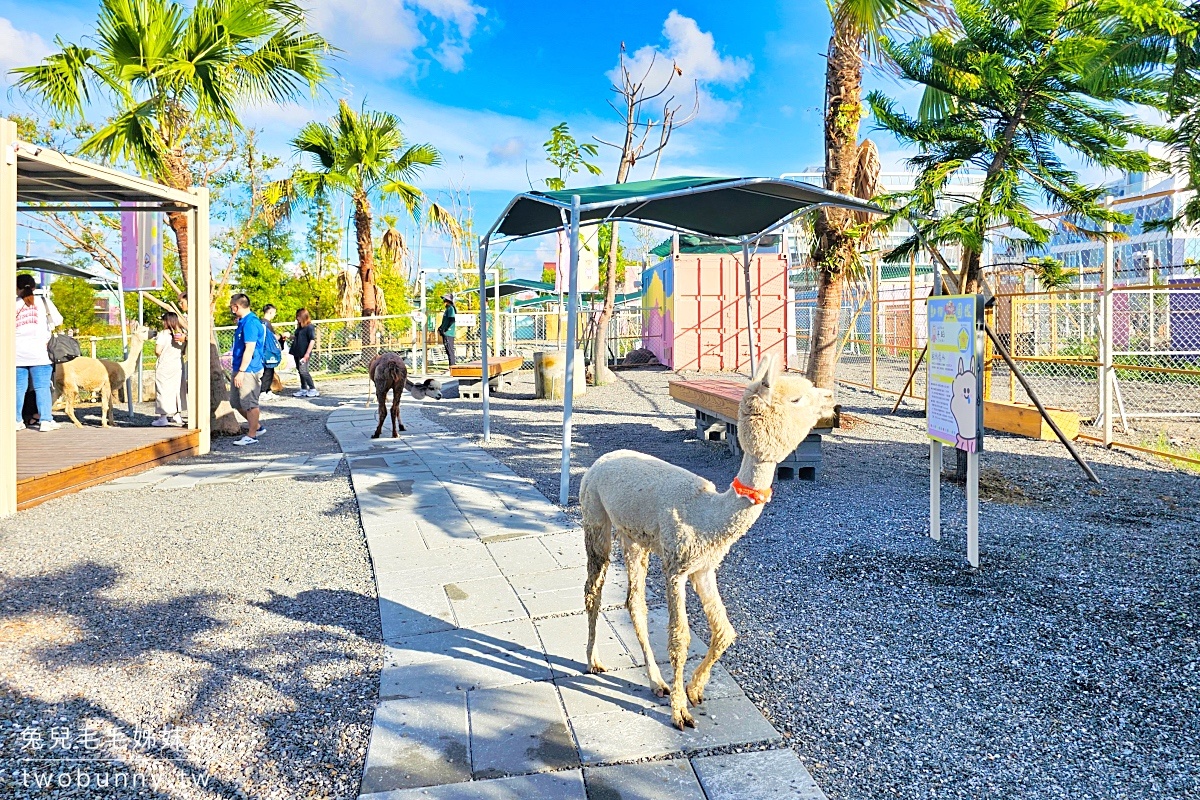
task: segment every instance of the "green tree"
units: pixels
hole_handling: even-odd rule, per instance
[[[579,172],[581,168],[594,176],[602,175],[602,169],[585,159],[598,157],[598,146],[588,143],[581,144],[570,134],[568,123],[562,122],[551,128],[551,137],[542,145],[547,155],[546,160],[558,170],[558,175],[547,178],[543,181],[547,188],[553,191],[565,189],[570,176]]]
[[[1030,204],[1038,194],[1050,208],[1068,213],[1070,224],[1084,234],[1100,236],[1103,222],[1128,223],[1131,217],[1104,206],[1105,188],[1086,186],[1061,157],[1068,152],[1100,167],[1139,173],[1164,168],[1164,162],[1148,154],[1139,140],[1162,142],[1170,138],[1170,129],[1143,120],[1165,104],[1161,81],[1164,53],[1142,20],[1173,13],[1171,0],[1143,0],[1136,5],[1102,0],[956,0],[954,6],[962,25],[961,33],[945,29],[898,44],[885,39],[881,44],[903,77],[940,93],[939,113],[927,113],[924,119],[910,118],[880,91],[867,98],[880,125],[921,152],[909,162],[919,171],[912,191],[904,194],[897,215],[923,217],[916,225],[926,243],[958,243],[964,251],[960,284],[968,294],[981,287],[981,253],[988,229],[1000,225],[1013,231],[1013,237],[1037,245],[1048,241],[1049,231],[1035,220]],[[951,178],[967,170],[984,172],[979,196],[936,219],[937,202]],[[920,246],[916,232],[888,256],[902,259]]]
[[[862,77],[865,58],[878,53],[878,43],[887,30],[913,29],[942,14],[942,0],[828,0],[834,28],[827,48],[824,131],[825,149],[824,188],[843,194],[863,196],[872,178],[859,163],[870,164],[870,151],[861,149],[858,136],[862,111]],[[864,222],[845,209],[823,208],[813,220],[813,261],[818,273],[818,299],[813,323],[812,348],[807,370],[808,377],[818,386],[832,389],[838,353],[840,316],[844,283],[860,268],[860,242]]]
[[[295,256],[291,230],[284,222],[263,220],[256,223],[254,230],[239,255],[236,266],[238,290],[248,295],[256,311],[260,311],[267,304],[276,305],[280,319],[291,319],[299,306],[293,302],[294,295],[289,284],[293,279],[287,268]]]
[[[55,40],[58,50],[36,65],[14,69],[20,91],[61,116],[82,118],[89,104],[113,108],[113,115],[82,143],[80,152],[112,161],[129,160],[148,176],[179,190],[191,189],[200,167],[189,158],[187,143],[201,125],[210,124],[233,129],[240,128],[237,108],[242,103],[291,101],[307,90],[314,91],[330,74],[325,62],[332,49],[323,37],[306,29],[303,9],[289,0],[198,0],[189,8],[169,0],[101,0],[94,33],[77,45]],[[187,249],[186,213],[175,212],[168,215],[182,261]]]
[[[342,99],[337,115],[328,123],[311,122],[304,126],[292,143],[297,153],[310,159],[312,168],[298,167],[289,178],[273,183],[273,197],[290,209],[296,204],[338,193],[348,196],[353,204],[363,316],[369,318],[377,314],[375,260],[372,232],[372,198],[380,194],[398,198],[418,221],[425,195],[411,182],[427,167],[437,166],[442,161],[438,151],[428,144],[408,145],[398,118],[391,113],[363,110],[356,112]],[[368,340],[373,340],[373,328],[367,327]]]
[[[598,256],[601,285],[606,285],[608,272],[612,263],[616,263],[616,284],[624,284],[628,267],[636,265],[636,260],[629,257],[618,236],[616,260],[612,258],[610,252],[612,237],[612,224],[601,225],[597,233]]]
[[[92,335],[100,333],[105,326],[97,316],[95,310],[96,291],[92,285],[82,278],[62,276],[55,279],[50,286],[51,299],[63,317],[63,327],[67,329],[77,329],[81,335]]]

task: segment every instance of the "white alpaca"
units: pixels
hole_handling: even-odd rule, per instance
[[[605,672],[595,653],[595,634],[604,577],[610,558],[614,526],[620,537],[629,577],[627,607],[644,654],[650,683],[659,696],[670,693],[673,721],[678,728],[696,725],[684,702],[700,705],[714,663],[736,638],[717,589],[716,570],[731,547],[757,520],[770,497],[777,464],[791,454],[819,421],[834,414],[833,394],[798,376],[780,374],[772,359],[764,358],[740,402],[737,431],[744,458],[731,488],[722,493],[709,481],[686,470],[644,454],[622,449],[602,456],[588,470],[581,483],[580,495],[588,563],[585,597],[589,629],[587,652],[589,672]],[[660,555],[666,580],[669,612],[669,655],[675,676],[669,690],[651,652],[646,623],[645,582],[650,552]],[[684,594],[688,579],[701,600],[711,631],[708,652],[684,688],[684,672],[690,637]]]
[[[124,361],[117,361],[109,359],[100,359],[104,365],[110,377],[111,391],[114,403],[121,399],[126,386],[127,380],[135,375],[138,362],[142,355],[142,348],[148,337],[148,329],[144,326],[139,326],[130,333],[128,356]]]

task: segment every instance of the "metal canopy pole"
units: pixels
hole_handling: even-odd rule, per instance
[[[749,254],[749,242],[744,237],[741,242],[745,289],[745,302],[747,321],[747,333],[750,374],[753,374],[756,367],[755,336],[755,329],[751,305],[751,284]]]
[[[563,413],[562,452],[559,504],[565,508],[568,503],[570,478],[571,434],[573,402],[575,357],[577,337],[578,288],[579,231],[580,223],[580,199],[578,195],[573,195],[568,233],[569,237],[568,309],[567,350]]]
[[[427,333],[428,321],[427,300],[426,296],[427,290],[426,283],[425,270],[420,270],[419,275],[420,307],[420,323],[419,323],[422,347],[421,370],[423,374],[428,375],[429,371],[428,366],[428,340]]]
[[[495,331],[493,335],[495,354],[498,359],[501,354],[501,349],[502,325],[500,317],[500,284],[501,280],[499,267],[495,269],[494,300],[494,322]]]
[[[490,381],[488,349],[487,343],[486,296],[486,267],[490,237],[490,233],[481,240],[479,256],[479,311],[481,366],[481,383],[483,422],[483,438],[485,442],[490,441],[490,394],[489,387]]]

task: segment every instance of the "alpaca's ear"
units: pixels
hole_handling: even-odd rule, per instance
[[[762,358],[754,374],[751,386],[757,395],[764,400],[769,401],[771,396],[773,386],[778,376],[778,371],[774,368],[774,357],[769,355]]]
[[[769,354],[761,359],[751,378],[751,383],[755,383],[764,380],[768,376],[772,358]]]

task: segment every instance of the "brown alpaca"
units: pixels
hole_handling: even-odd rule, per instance
[[[392,420],[392,438],[398,438],[399,431],[405,430],[400,417],[401,392],[406,388],[415,399],[422,399],[428,396],[438,399],[442,398],[440,392],[434,386],[434,379],[430,378],[419,384],[415,384],[407,379],[407,366],[400,355],[390,352],[384,352],[371,361],[369,368],[369,375],[375,386],[379,418],[377,428],[371,438],[380,438],[387,415],[387,397],[389,390],[392,394],[391,416]]]
[[[833,394],[796,375],[780,375],[770,358],[763,359],[739,405],[737,435],[744,454],[738,477],[727,491],[719,493],[710,481],[656,458],[628,450],[615,451],[598,458],[582,478],[580,494],[588,567],[584,601],[588,616],[588,670],[596,674],[606,670],[595,653],[595,634],[604,577],[610,558],[614,526],[621,541],[628,572],[627,608],[644,655],[650,683],[658,696],[670,694],[673,722],[679,728],[696,725],[686,706],[701,704],[713,665],[736,638],[717,589],[716,570],[733,544],[749,530],[769,500],[777,464],[793,452],[819,420],[834,414]],[[660,556],[666,580],[669,615],[669,654],[674,676],[673,685],[668,690],[649,645],[645,583],[650,553]],[[684,688],[684,672],[690,638],[684,592],[689,579],[701,602],[711,630],[707,653]]]
[[[54,388],[61,394],[67,416],[77,427],[84,427],[74,414],[75,405],[81,392],[91,393],[99,391],[101,399],[101,427],[108,427],[112,401],[112,393],[109,373],[101,360],[88,357],[78,357],[69,361],[56,365],[53,375]]]

